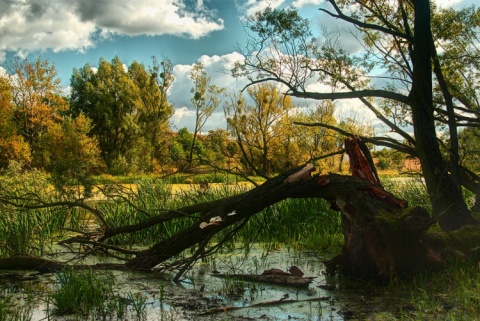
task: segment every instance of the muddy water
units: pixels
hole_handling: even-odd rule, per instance
[[[361,320],[370,319],[395,320],[394,316],[399,316],[400,311],[408,311],[412,306],[406,294],[390,293],[388,289],[334,277],[327,277],[322,274],[324,268],[322,258],[309,253],[297,253],[284,249],[267,251],[260,245],[256,245],[246,257],[240,249],[235,253],[219,254],[207,262],[198,263],[184,277],[178,285],[172,282],[174,274],[136,273],[115,271],[115,290],[119,296],[125,297],[129,294],[139,294],[146,299],[146,314],[140,318],[134,314],[121,320],[318,320]],[[41,275],[29,272],[21,273],[2,273],[0,277],[0,296],[12,295],[16,306],[24,306],[30,310],[32,320],[84,320],[79,316],[49,317],[46,297],[51,290],[56,275],[45,274]],[[308,288],[299,289],[216,277],[214,272],[233,274],[261,274],[264,270],[272,268],[286,270],[294,264],[304,272],[306,277],[314,277]],[[277,304],[258,307],[250,307],[255,304],[277,300]],[[240,307],[240,309],[222,311],[222,307]]]

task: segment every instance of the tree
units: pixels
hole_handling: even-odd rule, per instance
[[[206,135],[204,142],[206,155],[201,155],[207,163],[212,165],[217,168],[223,166],[226,162],[226,158],[230,156],[229,145],[232,141],[227,130],[221,128],[216,130],[209,130],[208,135]]]
[[[58,77],[54,66],[47,61],[38,58],[34,62],[15,60],[10,67],[12,71],[10,78],[10,83],[12,90],[12,99],[14,107],[14,118],[20,134],[30,146],[32,157],[32,165],[41,167],[45,166],[45,155],[44,155],[45,143],[43,137],[50,127],[57,123],[61,122],[62,116],[68,108],[67,100],[62,97],[61,93],[60,80]]]
[[[71,96],[72,108],[75,114],[83,113],[92,120],[92,128],[90,134],[98,140],[101,151],[102,157],[110,170],[123,171],[139,162],[145,166],[145,160],[139,160],[138,157],[150,156],[150,165],[153,155],[161,148],[161,131],[167,128],[166,120],[170,117],[172,110],[166,99],[166,93],[171,81],[171,68],[168,63],[163,65],[165,69],[162,76],[156,71],[159,66],[155,65],[151,72],[146,71],[145,66],[134,61],[128,69],[123,64],[119,58],[115,57],[111,63],[101,58],[97,71],[87,64],[82,69],[74,69],[71,81],[72,92]],[[135,143],[143,136],[146,140],[142,148],[134,149]],[[160,86],[158,78],[164,77]]]
[[[91,197],[93,182],[92,175],[97,174],[103,170],[104,165],[100,156],[100,151],[96,139],[88,136],[90,129],[91,121],[82,114],[75,118],[65,117],[62,123],[51,126],[46,134],[45,141],[47,142],[46,153],[48,156],[48,164],[46,168],[51,174],[53,182],[58,191],[68,194],[72,193],[76,197]]]
[[[190,91],[193,95],[191,101],[195,111],[195,124],[192,142],[191,142],[188,160],[191,163],[193,159],[193,154],[197,136],[203,127],[205,123],[222,101],[225,89],[212,84],[211,83],[211,78],[208,76],[202,63],[197,62],[194,66],[190,74],[190,77],[194,84]]]
[[[286,95],[320,100],[331,99],[358,99],[380,119],[388,129],[395,132],[402,140],[387,137],[362,137],[365,141],[389,147],[419,158],[435,215],[442,228],[447,231],[458,229],[466,224],[474,222],[462,197],[461,184],[477,193],[479,182],[479,177],[458,164],[457,123],[463,119],[458,113],[463,110],[468,111],[469,120],[478,121],[475,114],[451,88],[453,84],[446,83],[445,70],[454,70],[442,66],[449,65],[449,60],[437,55],[436,46],[441,46],[445,31],[432,29],[437,25],[429,23],[438,19],[435,11],[431,12],[429,0],[391,2],[387,1],[341,1],[329,0],[332,9],[319,9],[324,13],[354,25],[363,35],[364,45],[368,49],[364,57],[350,55],[333,41],[327,41],[318,49],[308,26],[308,20],[300,18],[294,9],[278,10],[268,9],[253,16],[247,25],[253,33],[244,54],[246,59],[238,64],[233,71],[235,75],[244,75],[250,78],[252,84],[268,81],[276,81],[288,87]],[[375,100],[387,100],[407,108],[412,121],[414,136],[410,135],[376,105]],[[378,89],[371,86],[368,73],[374,66],[385,71],[393,86]],[[448,157],[442,155],[436,133],[436,121],[443,122],[449,129],[450,142]],[[475,46],[476,38],[462,32],[462,39],[466,39],[463,52],[468,55],[470,64],[478,63],[478,50]],[[461,15],[449,14],[459,25],[467,20],[474,23],[468,30],[475,30],[480,24],[476,16],[478,11],[472,10]],[[310,92],[308,85],[312,79],[317,79],[333,89],[329,92]],[[439,86],[436,92],[432,82],[433,77]],[[445,39],[456,38],[450,32]],[[434,92],[440,100],[433,102]],[[462,86],[469,85],[462,76],[463,81]],[[345,13],[347,6],[350,13]]]
[[[303,156],[304,163],[308,162],[312,162],[315,166],[319,166],[320,170],[325,169],[330,169],[335,167],[334,157],[325,158],[326,155],[342,150],[342,147],[337,144],[339,134],[334,130],[326,127],[312,126],[294,125],[292,129],[294,139],[299,146],[300,152]],[[294,124],[317,123],[325,124],[333,127],[338,125],[334,115],[335,108],[333,103],[329,101],[324,101],[319,104],[313,109],[297,114],[292,117]]]
[[[274,169],[272,162],[275,157],[273,150],[284,134],[275,127],[288,112],[294,107],[289,97],[283,97],[278,91],[276,87],[271,84],[263,84],[247,88],[250,99],[254,102],[251,106],[244,98],[235,99],[233,96],[230,103],[225,106],[225,112],[229,129],[232,135],[236,140],[242,156],[242,161],[244,164],[247,172],[252,172],[258,175],[266,177],[272,174]]]
[[[455,165],[462,183],[469,189],[478,185],[478,179],[459,164],[452,164],[455,159],[455,136],[451,131],[465,115],[451,115],[451,102],[445,88],[452,95],[439,70],[434,71],[444,101],[434,105],[431,65],[438,68],[437,56],[432,51],[428,22],[429,8],[428,1],[397,2],[398,7],[392,7],[392,1],[358,1],[359,10],[355,13],[355,6],[351,6],[353,16],[346,16],[333,0],[329,1],[335,6],[330,14],[354,24],[382,49],[387,44],[398,46],[396,50],[387,51],[386,64],[393,62],[395,57],[403,59],[391,65],[398,74],[410,77],[396,77],[408,84],[408,93],[370,88],[364,78],[366,70],[344,52],[328,46],[314,55],[310,55],[315,48],[310,46],[300,47],[290,46],[290,58],[280,51],[275,52],[283,58],[263,60],[263,50],[256,50],[255,61],[248,60],[236,70],[250,75],[253,82],[278,81],[288,86],[287,94],[306,98],[325,99],[357,98],[391,129],[395,131],[403,140],[386,137],[362,137],[368,142],[384,145],[420,158],[428,189],[438,187],[438,195],[431,195],[436,217],[431,218],[426,210],[420,207],[406,208],[406,202],[398,199],[383,189],[374,173],[374,168],[368,160],[370,152],[360,137],[346,138],[345,149],[350,158],[353,176],[312,174],[314,166],[298,167],[284,173],[245,193],[160,213],[155,209],[150,213],[125,197],[115,194],[117,202],[123,202],[146,219],[124,226],[108,226],[105,213],[82,202],[64,202],[46,203],[35,194],[20,198],[12,196],[7,188],[2,188],[1,204],[9,210],[25,210],[50,207],[81,207],[88,210],[104,228],[101,232],[87,233],[64,240],[64,244],[88,245],[88,254],[101,252],[126,261],[122,264],[96,264],[94,268],[114,268],[140,270],[180,268],[175,280],[186,271],[195,261],[215,252],[241,228],[248,222],[250,217],[262,209],[287,198],[323,198],[341,213],[345,245],[341,255],[328,263],[327,273],[333,272],[332,267],[347,275],[367,279],[381,279],[385,281],[443,267],[452,259],[464,258],[474,250],[479,241],[479,224],[456,228],[470,222],[469,216],[455,216],[449,207],[462,210],[455,180]],[[308,35],[305,20],[300,19],[294,11],[257,14],[261,20],[255,31],[269,36],[262,39],[261,44],[266,45],[278,34],[280,38],[274,38],[273,45],[306,44],[303,37]],[[415,131],[415,138],[411,136],[388,117],[379,112],[375,100],[370,98],[387,99],[400,102],[406,106]],[[126,233],[132,233],[153,227],[164,229],[154,245],[146,249],[112,244],[113,238]],[[0,260],[2,268],[35,268],[42,271],[58,270],[65,267],[65,263],[24,256]],[[245,135],[245,101],[233,99],[231,105],[231,118],[244,127],[235,127],[235,134]],[[323,81],[330,83],[336,89],[327,93],[308,92],[307,81],[319,72]],[[448,152],[442,154],[435,133],[435,121],[443,123],[450,132]],[[172,235],[163,223],[173,220],[180,220],[187,223]],[[260,96],[259,103],[268,105],[258,110],[269,110],[274,94]],[[448,233],[427,231],[437,220]],[[334,129],[346,136],[352,136],[346,130],[325,124],[315,125]],[[448,192],[446,183],[452,183],[452,194],[444,200],[438,200],[439,195],[446,198]],[[259,71],[261,78],[254,79],[252,71]],[[213,245],[212,238],[220,234],[220,240]],[[267,87],[257,83],[250,90]],[[404,69],[395,69],[399,62],[404,64]],[[179,255],[190,249],[190,256]],[[341,6],[352,4],[342,0]],[[276,53],[269,47],[268,54]],[[460,109],[454,104],[453,111]],[[444,210],[441,217],[438,210]],[[167,261],[177,257],[175,262]]]
[[[475,172],[480,172],[480,128],[476,127],[468,127],[461,130],[459,134],[460,164],[470,169]]]
[[[391,149],[383,149],[376,152],[375,156],[378,160],[377,167],[382,170],[389,170],[391,169],[396,170],[400,170],[404,164],[405,159],[403,154]]]
[[[169,126],[168,122],[173,113],[173,108],[168,99],[168,92],[174,79],[173,74],[173,66],[169,58],[159,62],[155,56],[152,59],[154,65],[147,70],[144,65],[136,62],[132,63],[129,69],[129,74],[140,91],[140,97],[142,101],[139,112],[138,123],[142,132],[141,135],[146,141],[146,143],[151,149],[149,164],[152,166],[153,159],[164,162],[163,158],[167,157],[164,152],[167,144],[167,138],[165,134],[169,130]]]
[[[11,161],[15,161],[25,163],[29,163],[31,160],[30,148],[21,135],[18,135],[18,128],[14,121],[14,108],[11,99],[12,95],[11,86],[7,79],[0,77],[0,168],[6,168]]]

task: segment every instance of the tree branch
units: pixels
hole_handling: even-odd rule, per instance
[[[396,37],[400,37],[405,39],[411,42],[411,37],[404,33],[374,24],[368,23],[363,22],[348,16],[343,13],[337,5],[334,0],[326,0],[335,8],[336,14],[329,11],[325,9],[320,8],[319,10],[331,16],[353,24],[358,27],[373,30],[379,31]]]
[[[384,90],[376,90],[374,89],[370,90],[366,89],[368,90],[364,90],[345,92],[319,93],[309,92],[301,92],[297,91],[287,94],[294,97],[303,98],[307,98],[319,100],[324,100],[328,99],[332,100],[339,99],[349,99],[369,97],[373,97],[384,98],[394,100],[405,104],[409,104],[408,96],[393,92]]]

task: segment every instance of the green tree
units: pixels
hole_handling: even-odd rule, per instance
[[[137,157],[144,158],[144,164],[139,165],[145,169],[153,165],[153,159],[164,163],[166,145],[168,137],[164,134],[169,131],[169,120],[173,113],[173,108],[168,99],[168,92],[174,79],[173,74],[173,66],[170,60],[166,59],[160,62],[153,56],[153,66],[148,69],[142,64],[133,62],[129,68],[129,74],[140,91],[140,97],[142,101],[139,112],[138,123],[140,127],[142,139],[145,141],[141,144],[136,144],[144,146],[142,154]]]
[[[462,84],[449,83],[446,79],[447,72],[455,73],[451,57],[467,55],[470,68],[479,62],[478,38],[474,36],[480,25],[478,9],[473,9],[456,12],[432,11],[428,0],[408,1],[338,0],[327,0],[332,9],[320,9],[323,13],[352,24],[362,33],[364,48],[368,49],[364,56],[350,54],[338,46],[338,42],[327,38],[319,48],[308,27],[308,21],[300,17],[294,9],[278,10],[268,9],[253,16],[247,25],[252,32],[244,54],[246,59],[233,70],[234,74],[250,77],[252,83],[268,81],[277,81],[288,87],[287,94],[297,97],[321,100],[346,99],[358,99],[380,119],[388,130],[395,132],[400,139],[395,139],[386,135],[382,137],[362,137],[367,141],[392,148],[420,159],[422,170],[434,212],[442,228],[447,231],[455,230],[473,221],[462,196],[461,184],[475,192],[479,191],[479,178],[459,165],[458,151],[457,126],[465,116],[459,112],[467,112],[467,122],[478,122],[478,115],[471,101],[475,94],[462,88],[478,88],[478,82],[471,78],[465,80],[466,69],[460,68],[455,79]],[[382,113],[382,105],[377,104],[379,100],[387,100],[405,107],[414,130],[414,137],[398,125],[390,115]],[[438,121],[448,127],[450,144],[447,158],[442,154],[436,133]],[[373,67],[384,71],[390,82],[388,87],[374,88],[369,81]],[[332,87],[332,91],[320,92],[310,91],[308,85],[312,78]],[[447,43],[461,42],[460,53],[451,48],[447,54],[443,46],[439,56],[436,48],[443,45],[445,39]],[[467,32],[453,32],[443,23],[434,23],[448,17],[457,31],[468,22]],[[469,92],[470,100],[457,93],[455,87],[460,92]]]
[[[224,97],[225,89],[212,84],[211,83],[211,77],[208,76],[202,63],[197,62],[194,66],[190,74],[190,77],[193,82],[193,86],[190,91],[193,95],[191,101],[195,111],[195,125],[193,134],[193,138],[191,142],[188,161],[192,163],[196,140],[199,133],[207,120],[221,103]]]
[[[328,171],[335,167],[335,160],[333,157],[323,158],[324,156],[342,149],[337,143],[340,136],[338,132],[328,126],[334,127],[338,126],[337,121],[334,116],[334,112],[335,108],[333,102],[325,101],[319,104],[313,109],[311,109],[306,112],[299,113],[293,117],[293,121],[296,125],[293,126],[294,138],[297,143],[304,162],[313,162],[320,170],[328,168]],[[321,123],[327,126],[305,126],[302,124],[311,124]]]
[[[58,190],[68,194],[74,193],[77,197],[91,196],[91,189],[93,185],[92,175],[97,174],[103,170],[104,166],[100,156],[100,151],[96,139],[88,136],[90,129],[91,121],[81,113],[79,116],[73,119],[69,117],[65,117],[62,123],[57,123],[50,127],[46,134],[45,141],[47,142],[46,153],[48,156],[48,164],[47,169],[51,174],[55,186]],[[78,188],[81,185],[83,189]]]
[[[98,69],[94,70],[89,64],[80,69],[74,69],[71,79],[71,103],[74,114],[82,113],[92,120],[92,127],[90,134],[98,139],[102,157],[109,169],[115,167],[118,162],[122,163],[126,161],[126,154],[134,145],[141,132],[139,121],[141,110],[145,108],[141,97],[142,93],[129,72],[117,56],[110,62],[100,58]],[[138,76],[141,65],[134,62],[131,69],[134,75]]]
[[[382,170],[399,170],[402,168],[405,158],[405,154],[399,152],[394,150],[385,148],[385,149],[380,150],[375,153],[375,157],[378,159],[377,163],[377,167]]]
[[[470,169],[475,172],[480,172],[480,127],[468,127],[461,130],[459,134],[460,159],[460,163],[464,166]]]

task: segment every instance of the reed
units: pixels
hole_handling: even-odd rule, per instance
[[[57,274],[56,281],[53,287],[53,291],[47,296],[47,304],[49,312],[54,316],[72,315],[81,317],[88,320],[107,320],[114,319],[121,320],[125,319],[142,321],[147,319],[147,300],[146,296],[140,293],[133,294],[128,292],[123,296],[119,294],[117,289],[114,288],[116,280],[112,272],[95,273],[91,270],[87,270],[79,271],[71,268],[63,271]]]
[[[32,308],[29,304],[20,306],[16,305],[12,302],[11,303],[12,298],[10,295],[5,297],[0,297],[0,321],[28,321],[32,320]]]
[[[71,268],[63,271],[57,274],[56,281],[52,292],[48,297],[48,302],[53,308],[54,315],[81,314],[89,315],[94,310],[100,311],[105,309],[105,299],[109,296],[113,296],[113,291],[114,279],[112,273],[105,273],[102,278],[97,277],[91,270],[83,271],[77,271]]]

